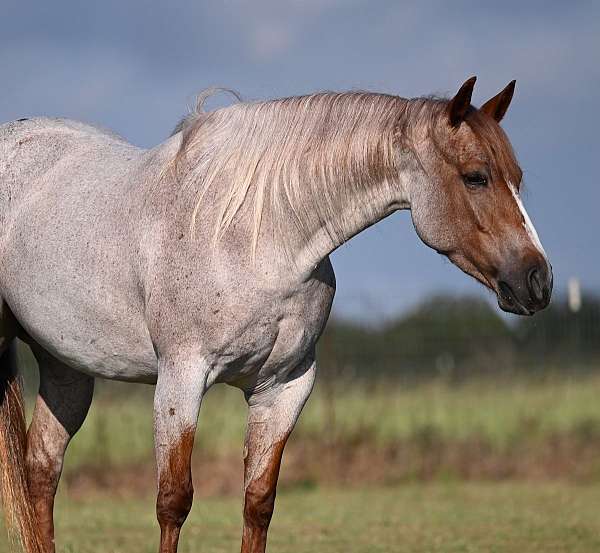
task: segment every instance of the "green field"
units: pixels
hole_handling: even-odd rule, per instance
[[[328,489],[287,492],[280,495],[270,534],[270,551],[281,553],[379,553],[425,552],[590,553],[600,550],[600,486],[585,487],[562,484],[487,484],[477,483],[410,485],[347,491]],[[158,535],[151,498],[117,501],[108,497],[98,496],[84,501],[74,501],[62,496],[57,503],[58,523],[57,535],[58,553],[148,553],[156,551]],[[241,527],[240,498],[211,498],[196,501],[182,536],[181,553],[204,551],[214,553],[238,551]],[[10,552],[5,540],[0,542],[0,553]]]
[[[516,378],[471,380],[463,384],[451,385],[443,381],[432,381],[416,385],[403,385],[397,382],[383,382],[367,385],[359,382],[335,383],[319,382],[303,414],[289,446],[291,452],[310,448],[314,453],[324,449],[331,453],[364,450],[401,456],[405,463],[422,461],[421,457],[436,453],[439,463],[448,457],[460,455],[467,460],[475,454],[500,457],[513,463],[529,460],[534,464],[560,458],[565,460],[565,471],[597,480],[600,475],[600,376],[566,377],[551,376],[537,379]],[[149,466],[153,461],[151,387],[125,384],[100,389],[85,424],[73,441],[67,454],[65,472],[69,476],[84,468],[116,470],[125,466]],[[244,432],[246,410],[241,391],[221,385],[209,391],[202,407],[195,453],[219,459],[240,457]],[[579,465],[569,466],[568,455],[586,464],[583,471]]]
[[[600,550],[600,375],[574,375],[560,376],[473,379],[461,384],[438,380],[410,384],[397,381],[319,383],[286,450],[277,507],[270,538],[271,552],[390,552],[591,552]],[[152,446],[152,387],[110,384],[100,386],[88,419],[68,451],[60,494],[56,505],[58,553],[109,553],[154,552],[157,547],[158,532],[154,511],[154,482]],[[238,551],[241,526],[241,455],[245,421],[245,404],[240,391],[220,385],[209,392],[201,411],[194,462],[195,504],[184,533],[180,551]],[[0,553],[12,551],[1,537]]]

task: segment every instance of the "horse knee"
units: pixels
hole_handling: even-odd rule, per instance
[[[27,438],[27,446],[25,462],[30,496],[35,500],[46,500],[54,497],[62,469],[64,452],[68,441],[68,436],[54,428],[42,423],[40,410],[37,406]]]
[[[187,479],[183,482],[163,481],[160,483],[157,501],[157,517],[161,527],[168,526],[173,526],[180,527],[187,517],[191,509],[193,500],[193,488],[191,480]]]
[[[273,514],[275,501],[276,491],[274,487],[270,486],[265,486],[259,481],[249,485],[245,494],[244,519],[246,524],[255,528],[266,529],[269,525]]]
[[[41,452],[33,453],[28,452],[26,458],[26,470],[29,492],[33,501],[53,499],[57,486],[60,472],[60,467],[57,462],[53,462],[50,458]]]

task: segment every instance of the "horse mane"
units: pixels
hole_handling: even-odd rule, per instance
[[[222,236],[250,196],[253,215],[252,248],[255,250],[265,209],[269,209],[276,222],[294,223],[300,234],[306,236],[316,221],[330,221],[329,231],[334,240],[346,240],[341,222],[335,224],[342,197],[357,187],[366,192],[365,200],[375,191],[374,183],[393,179],[395,166],[394,142],[398,123],[407,101],[395,96],[365,92],[323,93],[258,102],[242,102],[208,113],[202,110],[208,94],[202,95],[194,112],[180,122],[174,132],[181,132],[181,143],[172,164],[180,180],[199,184],[199,194],[192,217],[192,231],[206,191],[216,183],[222,190],[215,238]]]
[[[204,102],[216,89],[210,89],[200,95],[195,109],[177,125],[172,134],[182,133],[180,145],[171,165],[178,180],[198,192],[191,222],[192,235],[206,192],[213,186],[219,186],[218,217],[214,235],[215,241],[228,229],[243,206],[250,206],[252,213],[252,252],[255,252],[265,210],[269,210],[278,235],[284,239],[290,232],[283,227],[293,224],[301,236],[308,240],[311,229],[323,227],[335,243],[340,244],[349,238],[344,233],[347,226],[339,217],[341,205],[348,195],[363,199],[359,209],[371,210],[377,195],[387,193],[397,178],[397,147],[400,142],[409,142],[415,127],[424,125],[431,135],[449,103],[445,98],[423,97],[410,100],[392,95],[368,92],[328,92],[256,102],[241,102],[210,112],[204,112]],[[498,155],[496,144],[500,144],[501,160],[513,168],[516,164],[512,150],[502,130],[486,115],[473,108],[466,121],[494,156]],[[507,144],[508,151],[502,151],[502,144]],[[388,188],[377,185],[387,183]]]

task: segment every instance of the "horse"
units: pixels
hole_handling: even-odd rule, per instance
[[[315,347],[329,316],[336,283],[329,255],[356,234],[398,210],[408,209],[420,240],[495,293],[501,310],[528,316],[548,306],[552,289],[552,268],[520,198],[522,173],[506,134],[499,125],[513,97],[515,80],[478,109],[470,104],[476,77],[471,77],[451,99],[424,97],[411,99],[371,92],[325,92],[265,101],[239,102],[208,112],[203,107],[204,97],[165,142],[151,149],[140,149],[111,132],[72,120],[44,118],[21,119],[0,126],[0,395],[0,446],[2,495],[9,526],[27,553],[54,553],[53,504],[67,446],[86,418],[96,378],[155,384],[153,415],[158,487],[156,504],[161,553],[176,553],[181,528],[192,506],[191,456],[202,397],[213,384],[226,383],[242,390],[249,409],[244,447],[244,491],[242,553],[264,553],[284,447],[312,389],[316,374]],[[40,386],[31,423],[26,433],[22,392],[13,350],[16,338],[28,343],[39,364]]]

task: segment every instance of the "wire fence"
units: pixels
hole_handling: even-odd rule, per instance
[[[556,295],[551,305],[544,311],[530,318],[501,316],[495,307],[480,299],[467,296],[438,295],[393,318],[382,317],[380,322],[375,318],[365,321],[333,318],[320,341],[319,348],[320,365],[326,374],[360,376],[378,374],[389,376],[418,377],[442,376],[462,378],[472,375],[492,374],[504,371],[552,372],[563,371],[576,372],[600,369],[600,298],[592,292]]]

